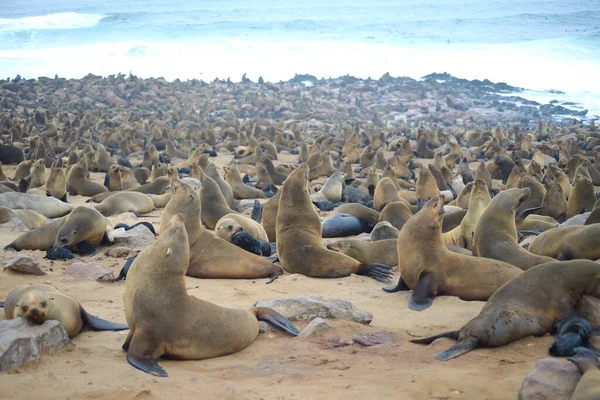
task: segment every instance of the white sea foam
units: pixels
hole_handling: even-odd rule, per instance
[[[52,29],[76,29],[96,26],[104,17],[104,15],[96,14],[87,14],[71,12],[65,12],[39,16],[35,16],[19,18],[0,18],[0,32],[37,30]]]

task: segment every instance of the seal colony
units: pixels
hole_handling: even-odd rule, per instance
[[[411,342],[425,344],[444,336],[458,343],[434,357],[445,362],[481,347],[503,347],[526,336],[543,336],[569,318],[580,318],[559,332],[569,350],[550,353],[569,356],[587,376],[582,392],[595,375],[586,347],[600,315],[583,304],[600,298],[599,230],[600,130],[592,123],[552,118],[551,110],[577,117],[579,112],[508,103],[500,110],[497,93],[507,88],[501,84],[462,81],[445,75],[430,75],[421,82],[386,75],[377,81],[345,77],[322,81],[305,76],[281,83],[175,81],[120,75],[105,77],[88,76],[80,80],[50,79],[0,81],[0,215],[0,227],[6,227],[5,255],[42,250],[51,261],[77,257],[77,262],[92,260],[97,250],[110,253],[114,229],[124,227],[128,234],[142,225],[158,235],[155,242],[140,249],[127,248],[128,259],[119,276],[125,283],[101,283],[121,292],[127,326],[94,317],[74,297],[51,286],[21,277],[14,287],[1,286],[6,318],[24,317],[35,323],[57,318],[74,340],[84,325],[96,330],[130,330],[122,347],[129,365],[155,376],[167,376],[158,359],[201,360],[240,352],[256,341],[271,341],[273,346],[286,346],[292,358],[298,329],[281,313],[264,307],[229,308],[226,302],[187,292],[199,278],[217,287],[223,279],[272,284],[257,291],[267,293],[284,279],[332,282],[331,290],[321,294],[335,297],[337,284],[353,285],[350,301],[363,295],[378,299],[382,289],[394,295],[381,295],[400,321],[404,314],[420,311],[421,325],[397,332],[400,340],[424,336],[440,325],[428,314],[449,304],[438,297],[451,296],[469,302],[486,302],[478,316],[459,329]],[[288,333],[259,336],[259,321],[267,322]],[[248,306],[255,302],[240,289],[239,295]],[[465,91],[478,92],[480,101],[469,100]],[[568,329],[584,332],[574,341]],[[415,353],[430,351],[407,343]],[[397,285],[381,287],[393,278]],[[415,90],[424,93],[415,101]]]

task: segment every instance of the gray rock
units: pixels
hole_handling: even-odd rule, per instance
[[[575,215],[559,225],[558,227],[577,226],[581,226],[585,224],[585,222],[588,218],[591,213],[592,212],[586,212],[586,213]]]
[[[274,333],[277,331],[275,327],[272,325],[264,321],[258,321],[259,331],[259,333],[263,334],[268,333]]]
[[[29,231],[29,230],[21,220],[17,217],[11,217],[7,222],[0,225],[0,229],[8,232],[15,233],[19,233]]]
[[[57,320],[51,320],[45,321],[42,325],[38,325],[30,321],[20,318],[0,321],[0,371],[4,371],[10,369],[15,368],[24,363],[31,361],[39,361],[42,352],[51,352],[62,347],[70,342],[67,334],[63,326]]]
[[[104,253],[105,256],[117,258],[125,258],[127,257],[134,252],[133,250],[127,247],[121,246],[117,247],[112,247]]]
[[[17,272],[34,275],[45,275],[46,273],[41,267],[37,260],[30,256],[25,254],[19,254],[5,265],[4,269],[8,269]]]
[[[518,395],[518,400],[544,400],[548,399],[559,400],[566,400],[570,399],[581,376],[581,374],[576,366],[572,363],[565,359],[555,358],[545,358],[537,361],[532,372],[525,377]]]
[[[86,276],[92,279],[100,281],[114,281],[115,278],[112,271],[100,263],[95,262],[89,263],[79,262],[75,262],[68,266],[65,272],[69,274],[76,275]]]
[[[306,338],[320,334],[330,330],[336,329],[328,322],[322,318],[318,317],[310,322],[299,334],[298,337],[302,338]]]
[[[198,179],[189,177],[185,177],[180,180],[183,182],[184,182],[189,185],[196,191],[198,191],[201,187],[201,183]]]
[[[526,237],[518,244],[522,247],[526,249],[528,249],[529,245],[538,237],[535,235],[530,235]]]
[[[349,302],[340,299],[312,294],[307,296],[296,298],[281,298],[271,301],[261,301],[256,303],[255,306],[271,308],[283,314],[289,319],[293,321],[302,320],[312,320],[318,317],[335,319],[340,318],[348,318],[358,323],[368,324],[373,320],[373,315],[366,311],[358,309]]]
[[[127,247],[135,250],[142,249],[154,243],[156,239],[153,233],[144,225],[140,225],[127,231],[121,229],[113,230],[112,239],[116,245]]]
[[[377,345],[386,344],[390,344],[394,342],[394,338],[390,333],[384,332],[377,332],[375,333],[366,333],[358,336],[353,339],[354,342],[367,347]]]

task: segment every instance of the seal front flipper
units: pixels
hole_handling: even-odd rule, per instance
[[[529,215],[535,212],[545,208],[545,206],[538,206],[540,207],[535,207],[523,209],[516,217],[515,220],[518,222],[523,220]]]
[[[367,276],[378,281],[386,283],[391,282],[392,271],[392,267],[383,264],[371,263],[370,264],[362,265],[356,273],[359,275]]]
[[[254,202],[251,214],[251,218],[257,222],[261,223],[262,217],[262,207],[259,201],[255,199]]]
[[[477,338],[470,336],[460,341],[449,349],[439,353],[434,358],[440,361],[447,361],[451,359],[456,358],[462,355],[475,349],[477,344]]]
[[[401,291],[409,291],[410,289],[403,279],[401,276],[398,283],[396,286],[386,286],[381,289],[389,293],[393,293]]]
[[[419,311],[425,310],[431,306],[435,296],[434,289],[434,279],[433,275],[429,273],[430,274],[426,274],[420,278],[418,283],[411,295],[409,301],[409,306],[412,310]]]
[[[103,319],[90,314],[82,307],[80,307],[80,313],[84,324],[89,325],[93,330],[102,331],[117,331],[130,329],[127,324],[117,323],[109,321]]]
[[[137,255],[127,259],[127,260],[125,264],[121,270],[117,278],[115,278],[114,282],[124,281],[126,278],[128,272],[134,260],[136,259]]]
[[[297,336],[299,333],[298,329],[284,316],[276,311],[272,309],[264,307],[254,307],[253,310],[258,320],[268,322],[293,335]]]

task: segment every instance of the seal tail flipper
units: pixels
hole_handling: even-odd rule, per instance
[[[401,291],[409,291],[410,289],[403,279],[404,278],[400,277],[398,284],[394,286],[386,286],[381,289],[389,293],[393,293]]]
[[[356,273],[359,275],[367,276],[380,282],[386,283],[391,282],[392,271],[392,267],[383,264],[371,263],[370,264],[362,265]]]
[[[90,314],[82,307],[80,307],[81,316],[84,323],[90,326],[93,330],[102,331],[117,331],[130,329],[127,324],[117,323],[109,321],[103,319]]]
[[[418,311],[422,311],[430,307],[432,304],[435,296],[433,288],[434,288],[434,279],[433,275],[429,273],[421,276],[417,285],[411,295],[409,301],[409,307],[413,310]]]
[[[450,331],[429,337],[418,339],[410,340],[411,343],[422,344],[430,344],[437,339],[442,338],[449,338],[454,340],[458,340],[459,334],[460,331]]]
[[[477,344],[477,339],[474,337],[467,337],[456,344],[449,349],[439,353],[434,358],[440,361],[447,361],[458,357],[462,355],[475,349]]]
[[[253,206],[251,216],[252,219],[259,223],[261,222],[262,218],[262,207],[259,201],[255,199]]]
[[[253,307],[253,310],[258,320],[268,322],[292,335],[297,336],[299,333],[298,329],[284,316],[276,311],[272,309],[264,307]]]
[[[133,366],[138,369],[149,374],[160,377],[167,377],[168,375],[166,371],[157,363],[157,361],[148,356],[144,357],[134,356],[128,352],[126,357],[128,362]]]
[[[576,347],[575,350],[575,355],[567,359],[574,363],[579,369],[583,373],[593,368],[600,368],[600,363],[594,352],[587,348],[583,347]]]

